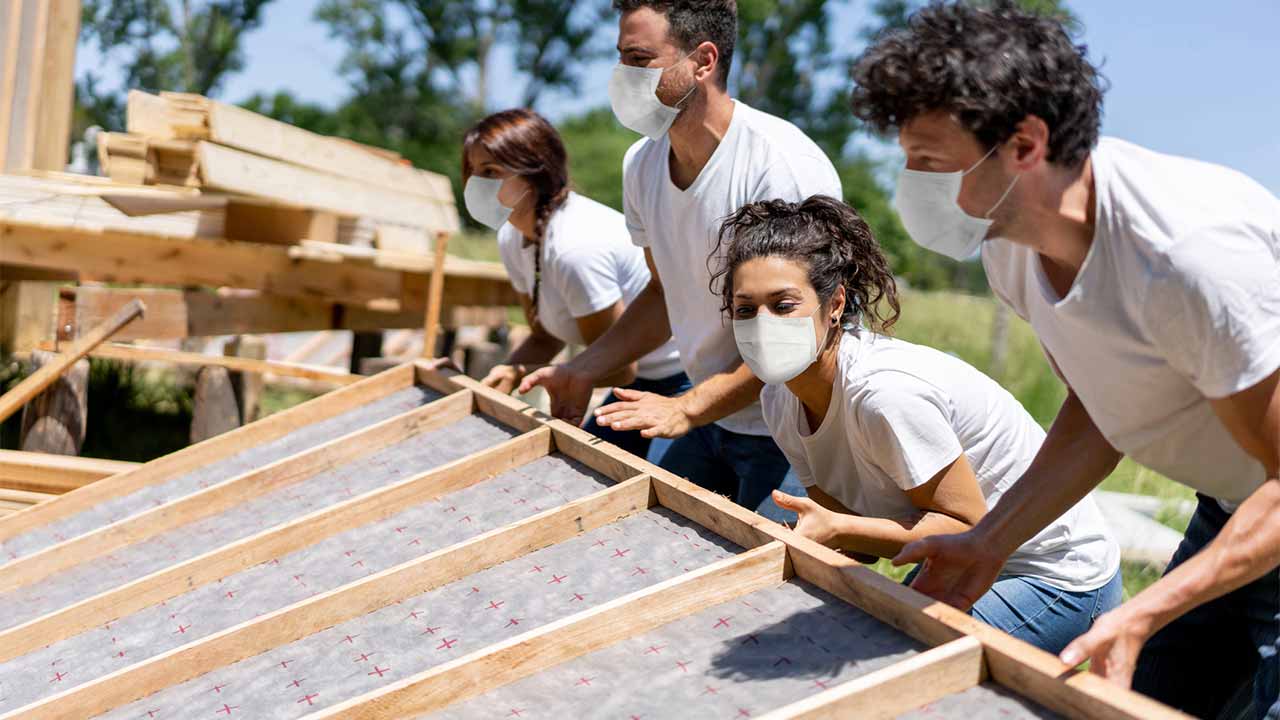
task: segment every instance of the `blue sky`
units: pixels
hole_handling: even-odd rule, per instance
[[[1280,1],[1267,0],[1067,0],[1084,25],[1082,38],[1112,84],[1105,101],[1104,132],[1159,150],[1224,164],[1246,172],[1280,196],[1280,54],[1274,36],[1280,25]],[[265,26],[247,39],[247,70],[229,80],[222,98],[236,102],[254,93],[288,89],[304,99],[333,105],[347,93],[346,83],[336,73],[344,49],[328,38],[324,27],[311,19],[317,0],[279,0],[267,10]],[[539,108],[554,119],[607,103],[606,88],[611,59],[587,64],[586,80],[574,94],[548,97]],[[838,11],[832,37],[857,40],[869,0],[852,0]],[[520,83],[491,83],[494,89],[489,103],[497,109],[518,102]],[[509,55],[495,57],[495,77],[515,72]],[[81,65],[98,62],[91,52],[82,52]],[[893,159],[895,149],[886,146],[878,153]],[[604,30],[600,42],[612,43],[611,30]]]

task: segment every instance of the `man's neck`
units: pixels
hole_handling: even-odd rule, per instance
[[[671,147],[671,180],[681,189],[687,189],[695,180],[709,161],[727,132],[732,121],[735,105],[727,92],[714,87],[706,93],[699,93],[686,113],[677,119],[668,133]]]
[[[1024,207],[1015,227],[1006,235],[1009,239],[1035,250],[1051,283],[1060,296],[1064,296],[1075,281],[1093,244],[1096,222],[1096,190],[1091,159],[1087,159],[1081,167],[1069,169],[1051,167],[1034,202]]]

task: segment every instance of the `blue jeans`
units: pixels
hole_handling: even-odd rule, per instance
[[[1121,575],[1117,572],[1105,585],[1094,590],[1081,592],[1062,590],[1039,579],[1023,576],[1001,576],[989,591],[980,598],[969,611],[970,615],[1017,638],[1053,654],[1060,653],[1072,640],[1088,631],[1098,616],[1119,606],[1122,602],[1123,588]],[[918,572],[918,567],[908,575],[905,583],[910,584]]]
[[[771,491],[782,486],[791,469],[788,461],[771,437],[739,434],[713,424],[696,428],[686,435],[675,440],[658,464],[670,472],[690,480],[699,486],[729,497],[739,504],[775,519],[780,511],[770,498]]]
[[[608,427],[600,426],[592,415],[583,426],[583,429],[598,437],[619,447],[634,455],[658,463],[672,441],[664,439],[652,440],[642,437],[640,431],[618,431]],[[673,397],[689,390],[693,386],[685,373],[681,372],[659,380],[650,380],[638,378],[624,389],[647,392],[668,397]],[[610,392],[603,402],[603,406],[618,401],[614,393]]]
[[[1144,647],[1134,674],[1134,689],[1196,717],[1217,718],[1234,695],[1252,683],[1253,715],[1260,720],[1280,719],[1280,660],[1277,656],[1280,625],[1280,570],[1275,570],[1234,591],[1191,610],[1156,633]],[[1202,496],[1183,540],[1168,567],[1166,574],[1199,552],[1217,536],[1230,517],[1214,499]]]

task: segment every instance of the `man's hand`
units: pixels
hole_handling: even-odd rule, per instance
[[[837,534],[834,512],[819,505],[811,499],[798,497],[774,489],[772,496],[774,501],[780,508],[798,513],[797,525],[794,529],[797,533],[818,543],[831,548],[840,549]],[[861,555],[856,558],[865,563]]]
[[[958,534],[930,536],[906,545],[892,561],[895,566],[916,562],[923,563],[919,574],[912,584],[911,588],[967,612],[978,599],[992,587],[1005,563],[1007,556],[993,550],[992,544],[981,537],[977,530]]]
[[[591,377],[574,369],[568,364],[561,364],[542,368],[526,376],[520,384],[518,392],[524,395],[536,387],[542,387],[549,393],[551,400],[550,407],[552,416],[580,426],[590,404],[594,383]]]
[[[1125,688],[1130,686],[1141,649],[1154,631],[1151,624],[1140,610],[1136,612],[1126,605],[1101,616],[1087,633],[1079,637],[1065,648],[1059,657],[1064,663],[1074,667],[1089,659],[1091,672],[1101,675],[1118,686]]]
[[[678,438],[688,433],[694,426],[681,397],[672,398],[651,393],[619,388],[614,390],[614,394],[621,402],[612,403],[597,410],[595,416],[598,424],[619,431],[640,431],[643,438]]]
[[[492,388],[504,394],[510,394],[522,380],[523,374],[520,369],[515,366],[505,364],[496,366],[480,381],[484,386]]]

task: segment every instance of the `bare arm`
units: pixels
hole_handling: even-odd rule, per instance
[[[931,560],[912,586],[916,589],[957,607],[967,609],[991,587],[1009,555],[1038,532],[1081,500],[1115,468],[1122,456],[1102,435],[1074,393],[1070,391],[1028,471],[1001,499],[997,506],[969,532],[953,536],[937,536],[911,543],[894,559],[895,565]]]
[[[586,344],[590,346],[611,329],[621,319],[625,312],[626,307],[620,299],[610,307],[593,314],[582,317],[576,319],[577,326]],[[623,366],[609,375],[600,379],[596,383],[598,387],[627,385],[635,381],[637,366],[636,361]]]
[[[782,507],[796,511],[800,516],[797,531],[825,545],[853,553],[881,557],[893,557],[906,544],[936,534],[962,532],[969,529],[981,519],[986,511],[986,504],[973,471],[964,455],[960,455],[956,460],[940,471],[927,483],[906,493],[919,512],[907,518],[872,518],[846,512],[839,502],[816,487],[808,489],[811,501],[775,493],[775,499]]]

